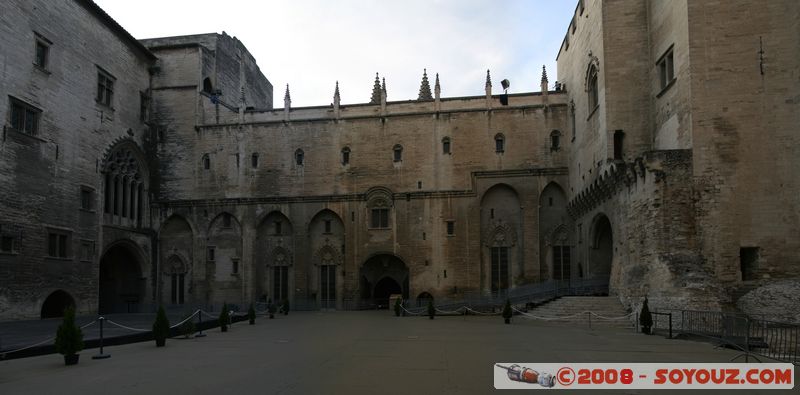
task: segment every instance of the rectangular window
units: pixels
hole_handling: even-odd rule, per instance
[[[275,235],[281,235],[282,233],[282,222],[280,221],[276,221],[274,222],[275,228]]]
[[[624,137],[625,135],[622,130],[616,130],[613,136],[614,148],[613,156],[615,160],[622,160],[623,158]]]
[[[223,227],[226,228],[230,228],[231,226],[231,215],[227,213],[223,214]]]
[[[253,168],[257,168],[258,166],[259,156],[257,153],[253,153],[251,157],[251,167]]]
[[[147,122],[149,118],[149,107],[150,99],[146,92],[140,92],[140,121]]]
[[[41,110],[25,103],[12,97],[9,97],[11,106],[10,111],[10,118],[11,127],[16,130],[31,135],[35,135],[38,131],[39,121],[41,113]]]
[[[35,53],[34,64],[38,67],[45,70],[47,69],[49,54],[49,49],[51,42],[45,38],[38,34],[36,34],[35,45]]]
[[[80,199],[81,209],[86,210],[94,210],[94,192],[91,188],[85,187],[81,187],[80,194]]]
[[[215,247],[207,247],[207,260],[210,261],[214,261],[215,259]]]
[[[14,236],[4,235],[0,237],[0,252],[5,253],[11,253],[15,252],[14,243]]]
[[[662,56],[656,63],[658,69],[659,83],[659,87],[662,91],[668,87],[672,82],[675,78],[674,72],[673,53],[673,49],[671,46]]]
[[[553,246],[553,280],[569,280],[571,271],[570,248],[569,246]]]
[[[231,260],[232,264],[231,273],[234,274],[238,274],[239,272],[239,259],[233,259]]]
[[[58,258],[67,258],[69,253],[70,236],[69,233],[61,231],[55,231],[51,230],[48,234],[48,256]]]
[[[115,78],[108,73],[98,68],[97,92],[96,99],[98,103],[111,107],[112,105]]]
[[[508,247],[491,247],[491,292],[494,294],[507,290],[509,281],[508,276]]]
[[[94,252],[94,242],[90,240],[82,240],[81,243],[80,260],[83,261],[89,262],[93,260]]]
[[[325,230],[324,233],[331,233],[331,220],[325,220],[324,223]]]
[[[389,210],[386,208],[377,208],[371,210],[371,228],[389,228]]]
[[[760,248],[758,247],[740,247],[740,264],[742,279],[743,281],[757,280],[757,273]]]
[[[446,222],[447,231],[447,235],[449,236],[453,236],[454,235],[455,223],[454,221],[450,220]]]

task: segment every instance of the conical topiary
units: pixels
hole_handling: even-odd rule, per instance
[[[219,316],[219,321],[220,327],[222,332],[227,332],[228,328],[229,319],[230,319],[227,305],[225,302],[222,307],[222,310]]]
[[[160,306],[157,313],[156,318],[152,326],[153,335],[156,342],[156,347],[162,347],[165,345],[166,339],[169,335],[170,325],[163,306]]]
[[[78,354],[84,347],[83,338],[83,334],[81,330],[75,323],[75,311],[73,307],[69,307],[65,310],[62,323],[58,328],[55,343],[56,351],[64,356],[65,364],[68,365],[76,364],[78,360]]]
[[[651,334],[651,329],[653,322],[652,315],[649,309],[647,296],[645,297],[640,314],[639,318],[639,322],[642,327],[642,332],[646,334]]]
[[[505,324],[510,324],[510,319],[512,318],[513,314],[510,303],[510,302],[507,298],[507,300],[502,312],[502,316],[504,319]]]
[[[256,324],[255,323],[256,314],[252,303],[251,302],[248,312],[249,324],[252,325]]]
[[[435,313],[436,313],[433,301],[433,299],[430,299],[428,305],[428,309],[427,307],[429,317],[431,320],[434,319]]]

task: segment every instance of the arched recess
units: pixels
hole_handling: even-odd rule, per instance
[[[206,254],[207,266],[210,290],[213,294],[209,299],[215,304],[244,302],[243,287],[244,265],[242,261],[242,230],[240,222],[233,214],[223,211],[212,220],[209,226],[207,234]]]
[[[360,282],[361,296],[363,301],[377,305],[387,307],[389,303],[389,297],[393,292],[402,294],[403,299],[408,299],[409,285],[409,269],[400,257],[390,253],[380,253],[372,256],[366,260],[360,270]]]
[[[264,301],[271,300],[275,301],[288,300],[294,302],[294,255],[294,233],[292,223],[285,215],[278,211],[273,211],[264,217],[259,224],[256,231],[256,245],[253,251],[256,255],[254,259],[258,281],[256,281],[258,295]]]
[[[163,223],[159,231],[159,257],[161,264],[161,275],[159,287],[161,304],[183,304],[192,301],[195,292],[192,269],[193,264],[192,259],[194,248],[194,233],[190,224],[186,219],[178,215],[173,215]]]
[[[317,213],[309,223],[308,231],[309,243],[312,253],[312,266],[310,274],[311,280],[311,292],[321,307],[328,309],[336,308],[337,300],[341,299],[343,280],[342,274],[344,261],[345,234],[343,221],[336,213],[328,209],[324,209]]]
[[[549,182],[542,191],[539,198],[539,229],[540,275],[542,280],[551,279],[562,281],[569,281],[578,277],[579,272],[576,268],[576,264],[572,258],[574,254],[573,224],[567,212],[567,199],[564,190],[555,182]]]
[[[506,184],[496,184],[486,191],[481,200],[481,219],[482,261],[481,274],[482,289],[486,292],[496,295],[503,294],[514,285],[513,279],[522,276],[523,272],[521,265],[521,245],[522,241],[519,236],[521,234],[522,216],[519,196],[515,189]]]
[[[74,299],[66,292],[62,290],[57,290],[48,295],[42,305],[41,312],[41,319],[63,317],[65,309],[69,307],[75,308],[76,305]]]
[[[417,307],[427,306],[429,302],[433,300],[433,296],[429,293],[427,292],[423,292],[418,295],[416,299]]]
[[[146,282],[142,269],[144,260],[143,255],[134,242],[125,240],[111,244],[101,257],[99,275],[99,304],[98,309],[101,314],[118,313],[135,313],[140,312],[146,300],[145,294]]]
[[[590,233],[591,237],[591,241],[589,253],[589,261],[587,267],[588,277],[598,279],[602,279],[609,282],[612,270],[612,263],[614,259],[613,236],[612,225],[609,219],[605,214],[601,213],[593,219]]]
[[[101,166],[103,177],[103,196],[102,200],[103,210],[103,223],[109,224],[133,227],[142,227],[147,226],[148,212],[149,170],[143,153],[134,140],[127,138],[123,138],[108,149],[102,161]]]

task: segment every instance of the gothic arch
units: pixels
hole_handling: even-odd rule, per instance
[[[126,137],[118,139],[106,150],[100,164],[100,168],[103,175],[103,185],[101,189],[103,195],[102,202],[103,222],[109,224],[138,227],[144,226],[148,218],[149,172],[146,159],[142,151],[134,140]]]
[[[481,290],[495,294],[507,292],[514,284],[514,279],[523,277],[524,273],[522,254],[524,241],[520,238],[522,226],[522,211],[519,194],[516,189],[506,183],[497,183],[486,190],[481,198],[480,225],[482,245],[481,252]]]

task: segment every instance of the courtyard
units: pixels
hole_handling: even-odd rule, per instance
[[[60,355],[56,354],[0,362],[0,394],[72,393],[76,394],[211,393],[324,394],[477,394],[493,392],[493,363],[499,362],[537,363],[560,362],[727,362],[738,354],[734,351],[716,348],[709,343],[667,339],[634,333],[632,329],[604,328],[547,323],[516,317],[511,325],[504,325],[499,317],[460,316],[429,319],[422,317],[394,317],[389,311],[339,312],[295,312],[270,320],[260,316],[253,327],[245,322],[234,324],[229,332],[222,333],[217,329],[208,330],[205,338],[169,339],[166,347],[157,349],[152,341],[105,348],[111,359],[91,360],[97,349],[84,350],[78,366],[66,367]],[[646,391],[631,390],[624,393],[642,393]],[[768,391],[776,394],[794,391]]]

